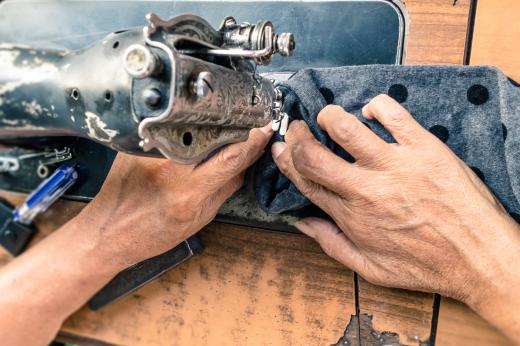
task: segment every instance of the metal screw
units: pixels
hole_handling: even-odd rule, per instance
[[[145,103],[149,108],[156,108],[160,105],[162,98],[161,92],[158,89],[154,88],[150,88],[152,89],[148,89],[144,90],[142,95]]]
[[[280,55],[285,56],[290,56],[292,55],[295,48],[295,42],[294,35],[291,33],[282,33],[277,36],[276,41],[276,50]]]

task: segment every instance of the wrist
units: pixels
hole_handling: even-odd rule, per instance
[[[165,222],[161,211],[156,211],[144,208],[136,208],[132,204],[131,208],[122,206],[113,207],[106,201],[96,198],[72,221],[85,238],[85,242],[89,244],[93,250],[97,254],[96,259],[100,261],[100,265],[106,265],[117,273],[135,264],[165,252],[169,250],[184,240],[191,234],[189,225],[181,225],[173,221]],[[166,241],[151,241],[160,237]]]
[[[110,241],[110,237],[107,237],[105,226],[109,220],[100,214],[95,218],[93,218],[88,205],[81,213],[67,223],[62,230],[63,243],[72,244],[81,259],[81,265],[85,265],[86,269],[91,268],[101,276],[112,277],[129,266],[125,262],[117,246],[113,246]]]
[[[494,223],[493,232],[487,231],[488,237],[479,239],[481,244],[481,248],[476,248],[472,257],[472,277],[462,300],[467,305],[512,339],[519,337],[520,321],[514,317],[520,307],[520,296],[515,288],[520,287],[520,273],[518,269],[520,265],[520,227],[506,213],[501,213],[500,222]]]
[[[110,252],[98,224],[92,222],[80,214],[66,224],[59,231],[59,242],[64,249],[68,249],[71,258],[76,261],[76,265],[81,267],[77,270],[81,270],[87,274],[101,277],[112,277],[122,270],[126,268],[117,260],[117,256]]]

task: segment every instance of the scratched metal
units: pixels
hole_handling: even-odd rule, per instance
[[[274,103],[276,96],[272,81],[250,73],[251,65],[242,63],[243,59],[227,57],[219,61],[223,66],[183,54],[181,46],[189,43],[190,47],[212,48],[214,44],[221,44],[221,36],[202,18],[191,15],[182,15],[165,22],[153,14],[146,32],[149,37],[147,43],[165,51],[171,60],[171,103],[161,115],[144,119],[139,127],[139,133],[143,140],[145,150],[157,148],[167,157],[180,163],[197,163],[204,159],[214,150],[227,144],[245,140],[250,129],[267,125],[272,119]],[[208,92],[203,96],[196,96],[191,85],[201,72],[207,73],[210,78],[207,82]],[[183,139],[186,134],[193,139],[186,143]]]
[[[138,119],[132,111],[131,102],[131,93],[132,81],[122,66],[121,61],[125,47],[141,39],[141,33],[137,30],[108,36],[86,49],[77,51],[66,51],[33,49],[29,47],[6,45],[0,46],[0,139],[16,138],[64,136],[85,137],[116,150],[134,153],[143,151],[138,146],[139,138],[137,134]],[[117,47],[113,46],[118,41]]]

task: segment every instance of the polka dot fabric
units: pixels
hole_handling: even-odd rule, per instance
[[[490,188],[516,220],[520,214],[520,88],[517,83],[509,79],[493,67],[443,66],[405,66],[371,65],[321,69],[308,69],[300,71],[283,84],[285,101],[284,106],[291,119],[304,119],[318,140],[342,157],[351,161],[352,157],[332,141],[319,127],[316,122],[317,113],[328,104],[340,105],[360,119],[386,142],[395,142],[389,133],[376,121],[367,121],[361,117],[361,108],[375,96],[381,93],[388,94],[406,107],[423,126],[451,148]],[[266,154],[260,159],[253,176],[253,185],[256,196],[262,208],[271,213],[280,213],[299,209],[311,203],[278,170],[272,160],[270,151],[266,149]],[[278,135],[273,140],[281,140]]]

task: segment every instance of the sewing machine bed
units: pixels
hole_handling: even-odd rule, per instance
[[[37,48],[80,49],[112,32],[144,25],[146,12],[155,12],[165,18],[188,12],[203,16],[214,26],[218,26],[220,20],[231,15],[239,20],[253,22],[262,19],[270,19],[280,31],[294,33],[297,42],[297,46],[294,56],[288,59],[274,58],[271,65],[259,68],[259,73],[268,73],[275,78],[285,78],[292,73],[307,67],[331,67],[349,65],[380,64],[400,64],[403,60],[407,29],[407,17],[403,8],[390,0],[296,1],[116,1],[95,0],[91,1],[56,2],[51,0],[8,0],[0,4],[0,43],[9,43],[32,46]],[[115,157],[115,152],[86,139],[61,137],[53,138],[35,139],[29,146],[25,140],[22,148],[11,143],[0,154],[8,152],[19,157],[27,154],[27,159],[20,160],[20,168],[14,173],[0,173],[0,189],[4,190],[27,193],[34,189],[42,180],[41,164],[42,156],[29,156],[35,153],[43,153],[49,168],[53,169],[53,160],[63,159],[79,167],[79,180],[66,197],[73,200],[88,201],[93,198],[101,186]],[[244,188],[222,207],[217,217],[218,221],[292,232],[291,221],[299,216],[322,215],[321,211],[313,205],[294,212],[277,215],[267,214],[259,207],[249,179]]]

